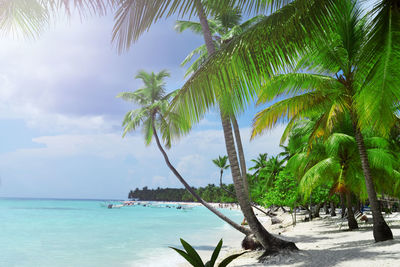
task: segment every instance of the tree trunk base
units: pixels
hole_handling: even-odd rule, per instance
[[[290,242],[290,243],[294,245],[292,247],[291,245],[287,247],[277,248],[266,250],[265,251],[258,259],[259,262],[262,263],[269,265],[268,264],[269,261],[274,261],[274,256],[283,257],[285,258],[290,257],[291,254],[294,253],[298,252],[299,250],[295,245],[294,243]]]
[[[378,223],[374,223],[373,228],[373,234],[375,241],[376,242],[380,242],[393,239],[393,235],[391,230],[384,220],[383,222]]]
[[[263,248],[261,244],[256,238],[254,235],[247,235],[243,240],[241,246],[242,244],[242,248],[246,250],[256,250],[261,249]]]
[[[353,218],[352,219],[348,219],[348,224],[349,230],[354,230],[359,228],[358,225],[357,221]]]
[[[273,238],[270,243],[270,247],[267,249],[265,249],[265,251],[261,257],[273,255],[278,253],[283,250],[288,251],[297,251],[299,250],[295,244],[294,242],[288,241],[274,237]],[[243,239],[242,244],[242,248],[246,250],[253,250],[264,249],[260,242],[257,240],[254,234],[250,235],[248,235]]]

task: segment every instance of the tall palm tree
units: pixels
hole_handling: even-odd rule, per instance
[[[225,189],[226,190],[223,186],[222,179],[224,170],[228,169],[230,167],[228,163],[227,164],[228,158],[227,156],[220,157],[219,155],[217,159],[213,159],[212,161],[220,170],[220,184],[221,188]]]
[[[225,43],[226,43],[235,36],[246,30],[265,16],[262,15],[256,16],[242,23],[240,23],[242,17],[240,8],[230,8],[228,7],[216,15],[214,19],[208,20],[208,24],[212,35],[215,48],[217,50]],[[241,138],[240,130],[235,115],[231,113],[230,118],[233,127],[241,171],[241,175],[243,180],[245,193],[250,197],[247,178],[247,169]],[[208,57],[208,53],[206,45],[201,45],[190,53],[181,64],[181,66],[188,65],[196,54],[198,57],[188,68],[185,75],[186,76],[193,74]],[[201,23],[192,21],[178,20],[175,26],[175,30],[179,32],[189,29],[194,33],[203,35]],[[219,105],[224,107],[226,110],[226,104],[230,102],[226,100],[224,105],[220,104],[224,101],[222,99]]]
[[[295,95],[273,105],[257,114],[253,126],[253,136],[274,125],[280,117],[286,117],[293,121],[322,111],[313,135],[318,136],[326,129],[331,129],[334,124],[347,111],[350,115],[357,144],[374,222],[373,232],[375,241],[382,241],[394,238],[392,233],[381,214],[364,139],[361,129],[371,126],[383,134],[391,128],[395,121],[396,103],[400,100],[400,96],[396,81],[400,81],[400,76],[391,71],[393,67],[387,56],[393,56],[395,63],[398,56],[400,66],[399,47],[391,47],[391,43],[376,34],[384,34],[385,30],[381,28],[374,28],[381,20],[386,21],[385,15],[391,16],[392,7],[387,0],[374,7],[375,16],[372,25],[368,24],[368,20],[362,16],[362,12],[357,4],[353,1],[340,1],[340,9],[335,14],[334,28],[329,36],[318,39],[318,45],[311,44],[307,46],[307,52],[299,62],[297,70],[307,69],[310,73],[298,72],[278,75],[266,82],[259,97],[260,104],[280,94]],[[389,51],[377,51],[377,44],[385,44],[390,46]],[[380,53],[380,58],[370,54],[371,49]],[[381,120],[372,119],[374,111]],[[400,33],[400,15],[396,25]],[[389,81],[381,73],[391,76]],[[385,63],[381,62],[386,57]]]
[[[140,71],[136,76],[137,79],[141,79],[144,83],[144,87],[133,92],[125,92],[118,95],[122,99],[133,102],[141,107],[131,111],[126,114],[123,123],[124,130],[123,137],[129,132],[136,130],[141,125],[144,136],[146,145],[149,145],[154,138],[159,149],[162,154],[167,165],[177,178],[192,195],[197,200],[216,215],[236,229],[247,235],[250,234],[250,230],[237,224],[221,213],[202,199],[196,192],[184,179],[181,175],[171,163],[166,152],[161,143],[158,132],[160,132],[167,148],[171,147],[171,141],[173,137],[177,138],[189,130],[189,125],[176,114],[168,111],[169,101],[176,92],[165,95],[165,85],[164,78],[169,77],[169,73],[164,70],[158,73],[148,73],[144,71]]]
[[[162,17],[167,17],[173,14],[177,13],[181,15],[185,13],[197,14],[201,24],[208,55],[211,56],[216,52],[203,4],[201,0],[175,1],[160,0],[149,2],[147,1],[129,0],[124,2],[117,11],[116,19],[117,21],[114,29],[113,40],[117,42],[120,51],[126,49],[146,30],[156,21]],[[285,248],[297,249],[294,243],[285,241],[272,235],[264,228],[255,215],[250,203],[247,187],[244,183],[245,178],[244,160],[240,164],[239,161],[232,130],[231,117],[232,113],[226,110],[234,107],[231,102],[229,94],[217,94],[216,100],[220,108],[220,114],[227,152],[231,168],[232,176],[238,202],[252,232],[265,249],[276,251]],[[230,4],[235,1],[223,1],[210,1],[216,10],[224,10]],[[243,6],[250,6],[244,1],[238,1]],[[193,115],[192,111],[188,110],[186,117]],[[239,150],[241,144],[237,141]],[[184,108],[180,109],[183,115]],[[206,11],[210,10],[206,5]],[[265,1],[261,1],[263,6]]]

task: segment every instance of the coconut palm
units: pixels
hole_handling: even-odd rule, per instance
[[[255,170],[255,173],[254,171],[253,175],[257,175],[260,170],[266,167],[267,163],[267,158],[268,154],[266,153],[260,153],[256,159],[254,159],[250,160],[256,164],[254,166],[249,168],[249,170]]]
[[[173,14],[183,15],[186,14],[197,14],[201,24],[208,55],[210,56],[216,52],[209,26],[207,20],[206,14],[210,9],[210,5],[215,10],[222,11],[236,1],[230,1],[226,0],[218,1],[207,1],[212,4],[204,6],[201,0],[176,1],[168,1],[164,0],[150,1],[127,0],[129,1],[121,1],[121,6],[117,9],[116,20],[113,35],[113,39],[117,44],[120,51],[127,49],[136,39],[156,21],[163,17],[167,17]],[[247,187],[243,181],[246,179],[245,172],[245,165],[243,157],[238,156],[232,131],[232,121],[236,134],[239,128],[235,126],[235,120],[231,119],[233,114],[228,111],[234,107],[229,94],[225,93],[211,96],[216,96],[216,100],[219,106],[225,141],[228,156],[231,167],[232,176],[237,198],[242,211],[254,235],[264,248],[272,251],[276,251],[285,248],[297,249],[293,243],[282,240],[271,235],[260,223],[254,213],[250,203]],[[193,116],[199,118],[203,109],[201,108],[197,114],[189,108],[190,103],[188,101],[187,112],[186,116],[183,108],[177,108],[187,118]],[[256,8],[264,8],[270,5],[264,1],[259,1]],[[253,8],[254,6],[245,1],[237,1],[242,6]],[[240,140],[236,139],[239,151],[241,148]],[[192,101],[198,102],[196,96]],[[186,99],[181,99],[184,103]]]
[[[164,79],[170,76],[168,72],[164,70],[158,73],[148,73],[144,71],[140,71],[136,76],[137,79],[141,79],[144,83],[144,87],[133,92],[127,92],[121,93],[117,96],[127,101],[130,101],[140,106],[140,108],[130,111],[126,114],[123,123],[124,130],[123,137],[129,132],[133,131],[142,125],[142,131],[144,135],[146,145],[149,145],[154,138],[159,149],[162,154],[167,165],[177,178],[191,194],[197,200],[216,215],[236,229],[247,235],[250,234],[250,230],[237,224],[221,213],[202,199],[188,183],[184,179],[172,164],[169,159],[167,154],[161,143],[158,132],[160,132],[163,140],[167,148],[171,147],[171,142],[172,138],[178,138],[183,134],[189,130],[189,125],[176,114],[172,112],[168,111],[169,100],[177,93],[165,94],[165,84]]]
[[[263,174],[270,176],[274,181],[275,177],[279,174],[279,172],[283,170],[283,165],[284,161],[279,160],[279,157],[277,156],[272,156],[267,162],[265,167],[261,169],[261,173],[265,173]]]
[[[226,192],[226,190],[223,186],[222,179],[224,170],[228,169],[230,167],[228,163],[227,164],[228,158],[227,156],[220,157],[219,155],[217,159],[213,159],[212,161],[220,170],[220,184],[221,188],[223,188]],[[230,191],[227,192],[231,193]]]
[[[301,176],[300,188],[307,198],[314,188],[321,185],[332,185],[331,192],[335,192],[342,195],[346,198],[348,213],[348,221],[350,229],[355,229],[357,225],[351,206],[351,194],[355,193],[359,198],[363,200],[367,198],[365,183],[363,177],[360,159],[349,115],[345,119],[335,126],[334,131],[329,137],[314,139],[312,143],[306,142],[300,143],[302,147],[289,161],[287,167],[300,178]],[[395,183],[398,176],[398,169],[397,158],[390,146],[388,141],[380,137],[371,137],[369,133],[365,133],[367,136],[366,141],[368,157],[371,163],[371,168],[374,173],[379,173],[378,179],[375,180],[375,184],[379,190],[389,190],[391,184]],[[313,127],[308,126],[318,122],[315,120],[304,120],[295,124],[291,132],[295,133],[301,130],[305,130],[309,132],[302,137],[307,140],[312,133]]]
[[[308,44],[307,51],[297,65],[298,72],[276,75],[266,82],[259,96],[259,103],[263,103],[279,95],[292,96],[273,105],[257,114],[253,126],[253,136],[275,125],[279,118],[286,118],[293,121],[315,114],[320,114],[313,136],[323,135],[325,130],[331,129],[344,114],[349,112],[359,152],[374,223],[373,232],[375,241],[382,241],[394,238],[381,213],[373,181],[371,168],[363,135],[361,129],[372,127],[382,134],[388,133],[396,121],[395,115],[397,103],[400,99],[400,92],[397,88],[400,80],[400,75],[394,70],[395,66],[400,66],[399,41],[396,45],[392,39],[388,40],[385,36],[390,35],[397,36],[400,31],[400,16],[394,18],[392,12],[398,6],[389,1],[380,1],[373,9],[374,18],[370,21],[362,15],[362,11],[355,1],[340,1],[340,11],[336,12],[333,31],[326,37],[318,39],[318,45]],[[385,16],[391,17],[397,22],[393,24]],[[308,73],[304,73],[300,69],[307,69]]]
[[[242,23],[241,22],[242,17],[240,8],[228,8],[219,14],[213,19],[209,19],[208,22],[215,46],[217,50],[224,44],[228,42],[234,37],[249,29],[253,25],[266,16],[262,15],[258,15]],[[205,62],[208,57],[207,49],[205,45],[201,45],[195,49],[182,61],[181,66],[186,66],[192,61],[195,56],[198,56],[196,60],[189,66],[185,74],[185,77],[189,76],[195,72]],[[196,34],[202,34],[201,24],[198,22],[178,20],[175,25],[175,30],[178,32],[182,32],[189,29]]]

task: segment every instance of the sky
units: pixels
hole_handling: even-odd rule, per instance
[[[126,112],[136,107],[115,97],[119,92],[133,91],[141,87],[141,82],[133,78],[140,69],[152,72],[168,69],[172,76],[166,80],[168,91],[180,88],[184,83],[184,70],[179,63],[195,48],[203,43],[202,37],[189,33],[176,33],[173,28],[174,19],[164,20],[156,24],[135,43],[128,52],[119,55],[111,42],[112,16],[86,18],[82,20],[76,14],[69,19],[60,18],[40,35],[36,40],[11,38],[3,35],[0,40],[0,160],[0,197],[69,198],[100,199],[126,199],[129,190],[146,186],[150,188],[165,187],[182,187],[166,166],[155,144],[146,147],[140,131],[132,133],[122,139],[122,119]],[[210,160],[226,154],[221,126],[216,110],[210,110],[209,114],[186,136],[177,142],[168,152],[171,160],[189,184],[196,187],[218,182],[219,171]],[[261,153],[276,155],[279,151],[279,140],[283,131],[283,125],[250,142],[251,120],[259,108],[250,107],[239,119],[246,157],[247,165],[252,167],[251,160]],[[229,171],[223,176],[226,183],[232,182]]]

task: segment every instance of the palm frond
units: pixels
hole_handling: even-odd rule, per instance
[[[273,74],[282,70],[284,65],[294,63],[300,52],[305,50],[305,45],[314,32],[321,32],[321,29],[328,28],[330,8],[333,4],[331,0],[311,1],[300,0],[287,5],[278,11],[263,19],[241,35],[235,37],[208,60],[204,64],[185,84],[173,104],[177,110],[187,110],[186,114],[192,122],[197,122],[207,110],[215,105],[217,96],[226,95],[231,95],[232,108],[231,112],[241,112],[250,101],[254,99],[256,89]],[[314,10],[310,14],[309,10]]]
[[[316,164],[305,173],[301,180],[299,184],[299,189],[303,192],[306,197],[310,195],[311,191],[317,186],[325,182],[329,179],[335,180],[335,177],[338,177],[341,169],[340,163],[332,158],[328,158],[323,160],[322,160]]]
[[[42,3],[38,1],[26,0],[0,0],[0,32],[3,34],[11,34],[14,36],[26,36],[32,38],[36,38],[39,34],[47,24],[50,16],[49,12]]]
[[[343,86],[339,82],[333,78],[329,76],[306,73],[289,73],[287,74],[275,75],[265,82],[265,83],[260,89],[258,96],[258,104],[267,102],[273,99],[282,95],[290,96],[313,91],[329,92],[333,93]]]
[[[253,127],[251,137],[253,138],[257,135],[261,134],[266,130],[271,128],[279,122],[277,121],[288,119],[286,120],[290,120],[296,116],[299,119],[309,116],[312,116],[312,114],[319,114],[324,111],[326,105],[330,104],[331,97],[336,95],[322,94],[318,92],[310,92],[287,99],[278,102],[258,113],[256,115],[253,121]]]
[[[400,14],[397,1],[391,0],[381,0],[376,2],[371,14],[374,18],[369,26],[370,30],[367,43],[365,46],[364,53],[362,58],[364,67],[368,69],[368,64],[370,66],[368,75],[361,88],[362,89],[357,99],[358,108],[360,111],[360,121],[365,125],[371,125],[383,134],[388,134],[389,129],[394,125],[395,116],[393,115],[394,111],[394,106],[400,101],[400,90],[397,89],[400,82],[400,76],[398,73],[398,67],[400,64]],[[379,120],[375,120],[378,116]]]

